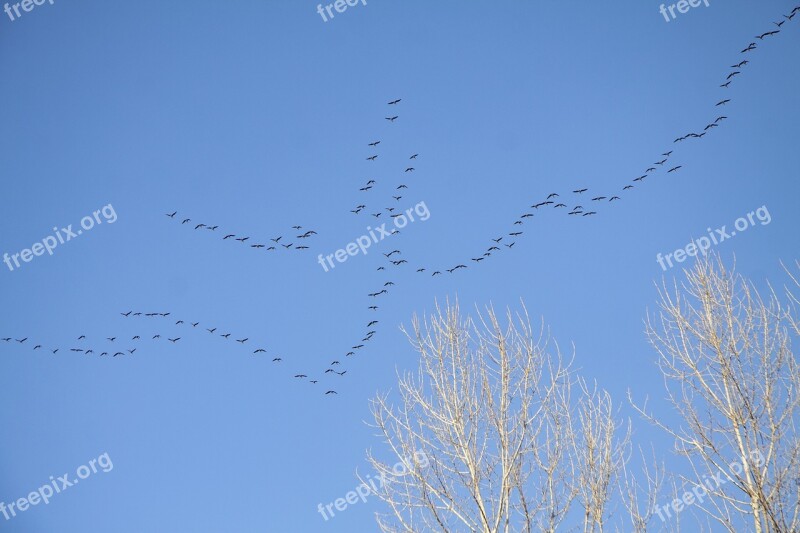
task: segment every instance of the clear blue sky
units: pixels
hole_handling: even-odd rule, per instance
[[[656,300],[654,281],[680,273],[677,267],[664,274],[655,259],[766,204],[772,219],[720,244],[717,250],[755,280],[780,279],[779,261],[798,257],[797,171],[800,17],[763,42],[753,37],[769,30],[794,3],[712,0],[666,23],[655,2],[477,2],[367,1],[324,23],[313,2],[106,2],[90,4],[55,0],[12,20],[0,12],[0,253],[15,254],[109,203],[118,216],[12,271],[0,263],[0,336],[30,340],[0,344],[0,500],[8,503],[107,451],[115,469],[99,474],[6,522],[0,515],[0,531],[163,532],[374,531],[375,503],[356,504],[326,523],[316,510],[356,487],[355,469],[366,474],[365,449],[382,447],[369,426],[368,398],[396,384],[395,369],[415,368],[416,358],[398,326],[456,295],[466,310],[491,303],[499,309],[525,302],[532,316],[543,316],[562,346],[575,344],[578,366],[623,404],[627,389],[660,403],[663,390],[641,322]],[[407,208],[424,201],[432,215],[326,273],[315,260],[354,241],[377,219],[348,212],[363,202],[371,213],[392,205]],[[516,244],[476,265],[473,261],[533,203],[556,191],[573,207],[573,188],[594,193],[624,197],[599,206],[597,216],[571,216],[548,205],[526,220]],[[293,224],[317,231],[304,250],[263,250],[222,238],[223,231],[252,237],[248,244],[295,236]],[[661,169],[623,195],[621,188],[673,148],[674,174]],[[670,450],[665,437],[635,418],[636,442]],[[704,137],[674,144],[674,138],[701,129],[720,114],[730,117]],[[344,358],[375,318],[377,334],[354,357]],[[744,57],[751,61],[727,90],[718,86]],[[410,263],[394,267],[379,254],[397,248]],[[129,310],[172,313],[166,318],[121,318]],[[137,347],[134,356],[98,358],[98,352]],[[470,268],[432,278],[429,273],[464,262]],[[332,360],[341,360],[345,376],[321,373]],[[179,224],[183,218],[220,227],[214,232]],[[398,183],[408,184],[399,203],[388,197]],[[219,337],[221,332],[251,339],[243,345]],[[291,377],[299,372],[320,379],[316,385]],[[388,295],[366,296],[393,281]],[[89,347],[96,352],[88,356],[68,350]],[[402,172],[415,152],[414,173]],[[371,178],[376,189],[358,191]],[[739,54],[753,40],[759,48]]]

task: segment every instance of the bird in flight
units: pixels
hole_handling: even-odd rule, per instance
[[[573,193],[577,193],[580,194],[587,191],[589,189],[583,188],[585,189],[574,190]]]
[[[625,185],[627,186],[623,187],[623,191],[624,190],[630,189],[635,187],[632,185]]]
[[[735,71],[728,75],[729,76],[725,79],[728,80],[729,80],[737,75],[741,74],[741,72],[739,71]]]
[[[258,349],[253,352],[254,354],[261,353],[266,353],[266,350],[264,349]]]
[[[338,396],[338,393],[337,392],[333,390],[330,390],[326,392],[325,395],[333,394],[337,394]]]
[[[413,154],[409,159],[413,160],[417,158],[419,154]]]
[[[731,101],[730,99],[724,99],[716,104],[715,106],[725,105],[727,103]]]
[[[207,329],[208,332],[212,334],[218,329],[216,328],[212,328],[214,329]]]
[[[407,168],[406,168],[405,172],[411,172],[415,171],[415,168],[413,167],[409,167]]]
[[[670,173],[679,169],[683,167],[681,166],[678,166],[674,167],[667,172]]]
[[[181,339],[180,337],[176,338],[173,338],[175,339],[169,338],[168,340],[171,342],[175,343]]]
[[[398,117],[399,116],[395,116],[391,117],[386,117],[386,121],[387,120],[391,122],[394,122]]]
[[[754,50],[757,46],[755,42],[749,44],[748,47],[741,51],[741,53],[745,53],[749,51]]]
[[[378,145],[382,141],[374,141],[376,142],[369,143],[370,148],[371,147],[374,147]]]
[[[282,358],[278,357],[275,358],[271,361],[274,362],[278,362],[282,361]]]
[[[372,161],[373,161],[377,159],[378,155],[374,155],[365,159]]]
[[[388,105],[395,105],[401,102],[402,99],[398,99],[388,102]]]
[[[171,214],[167,214],[165,215],[171,218],[174,218],[177,213],[177,211],[176,211]]]

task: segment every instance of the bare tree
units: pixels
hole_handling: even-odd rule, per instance
[[[728,531],[741,531],[743,527],[759,532],[800,532],[800,440],[797,430],[800,412],[800,371],[797,358],[791,351],[791,335],[799,333],[796,309],[797,299],[789,292],[789,305],[784,305],[772,287],[763,298],[752,283],[727,270],[717,257],[699,258],[683,286],[660,287],[660,313],[647,321],[647,335],[659,355],[659,367],[664,376],[668,399],[678,414],[680,423],[674,426],[646,411],[646,404],[639,411],[674,438],[676,451],[687,458],[694,475],[682,478],[687,486],[704,486],[708,494],[693,506]]]
[[[419,371],[399,376],[399,407],[391,406],[388,393],[380,395],[371,403],[375,424],[396,458],[408,458],[424,451],[427,461],[409,461],[403,476],[392,475],[390,464],[369,453],[371,467],[388,480],[376,493],[391,508],[391,514],[378,516],[378,524],[383,532],[457,531],[490,533],[514,531],[555,531],[569,520],[581,524],[584,531],[602,531],[627,448],[629,433],[619,434],[610,398],[606,392],[593,390],[574,376],[569,363],[565,363],[556,344],[552,354],[542,326],[536,339],[526,314],[514,318],[509,311],[505,327],[491,308],[476,322],[461,317],[457,303],[422,323],[415,316],[412,334],[406,334],[420,356]],[[577,382],[578,400],[571,398]]]

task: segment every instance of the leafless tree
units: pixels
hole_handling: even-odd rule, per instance
[[[456,303],[422,323],[414,317],[412,334],[406,334],[420,356],[419,370],[399,376],[399,406],[392,406],[389,394],[381,394],[371,403],[376,426],[395,457],[407,458],[424,451],[427,461],[409,461],[403,475],[392,475],[390,463],[370,453],[368,457],[373,468],[388,480],[376,494],[391,507],[391,514],[377,516],[382,532],[458,531],[492,533],[515,531],[554,531],[578,522],[585,532],[602,531],[609,514],[609,502],[616,490],[629,441],[629,432],[621,431],[609,395],[579,380],[541,328],[535,337],[526,313],[515,318],[509,311],[505,327],[491,308],[475,322],[462,318]]]
[[[797,429],[800,412],[800,368],[791,348],[792,335],[800,333],[796,312],[798,300],[789,289],[786,305],[770,286],[763,297],[752,283],[726,269],[718,257],[699,258],[682,286],[660,287],[660,313],[646,321],[648,337],[659,354],[659,367],[664,376],[668,400],[677,412],[680,422],[676,425],[669,424],[642,406],[640,412],[675,439],[676,452],[687,458],[693,474],[683,478],[686,488],[705,483],[709,495],[692,506],[729,531],[784,532],[800,531],[800,440]]]

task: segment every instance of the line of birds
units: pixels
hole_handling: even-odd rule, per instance
[[[267,251],[274,251],[280,248],[286,249],[305,250],[310,248],[305,244],[304,240],[316,235],[317,231],[305,229],[299,225],[292,226],[293,233],[300,233],[293,238],[288,236],[284,241],[285,234],[270,238],[268,241],[260,242],[251,241],[251,237],[222,231],[217,232],[219,225],[194,224],[191,218],[185,218],[179,223],[182,225],[194,225],[194,230],[206,230],[214,232],[221,236],[222,241],[230,240],[239,242],[246,245],[253,249],[264,249]],[[177,221],[176,217],[178,211],[164,214],[169,218]]]
[[[470,258],[475,265],[481,262],[504,249],[512,249],[523,232],[520,227],[525,223],[526,219],[533,218],[539,209],[549,206],[556,210],[562,210],[571,216],[589,217],[598,214],[599,208],[603,204],[622,200],[625,192],[633,189],[661,168],[668,168],[665,174],[673,174],[684,167],[680,164],[666,166],[674,150],[665,151],[665,152],[641,174],[622,187],[622,196],[611,194],[590,195],[590,203],[584,202],[588,208],[581,204],[577,204],[570,208],[565,200],[560,202],[561,195],[556,192],[550,193],[545,199],[535,201],[530,207],[534,211],[526,211],[513,222],[511,231],[491,239],[492,243],[482,253]],[[729,118],[720,114],[714,120],[707,123],[701,132],[689,132],[675,139],[673,144],[693,139],[700,139]],[[779,28],[755,36],[760,42],[781,32],[780,28],[787,20],[791,21],[800,11],[800,5],[793,8],[789,15],[783,15],[784,20],[773,23]],[[749,64],[749,60],[743,60],[730,67],[734,70],[728,74],[725,82],[719,87],[728,89],[733,80],[742,73],[742,68]],[[432,276],[440,275],[445,271],[452,274],[459,270],[469,268],[463,261],[451,267],[433,271]],[[739,53],[748,54],[758,47],[757,42],[752,42]],[[584,187],[571,190],[579,198],[590,190]],[[723,98],[716,103],[714,108],[724,106],[731,102],[731,98]],[[428,270],[424,267],[415,269],[419,274]]]
[[[218,327],[202,327],[198,329],[201,325],[200,321],[195,322],[179,319],[174,323],[173,327],[185,326],[192,332],[199,332],[204,330],[213,336],[234,341],[244,347],[252,339],[248,336],[238,339],[232,333],[220,331]],[[162,313],[160,312],[148,313],[128,311],[124,313],[119,313],[126,318],[136,318],[140,317],[151,318],[167,318],[171,316],[172,312]],[[322,375],[335,374],[341,377],[347,373],[347,370],[336,370],[342,366],[340,361],[334,359]],[[260,347],[256,347],[252,352],[253,357],[262,354],[267,355],[267,348]],[[279,355],[268,355],[268,357],[272,357],[272,362],[277,364],[283,362],[283,357]],[[307,379],[309,375],[302,373],[296,373],[293,377],[299,379]],[[327,395],[339,393],[335,390],[329,389],[323,394]],[[315,379],[309,379],[309,383],[315,385],[319,383],[319,378]],[[352,347],[352,350],[359,350],[365,346],[363,344]],[[168,339],[175,343],[183,338],[179,336],[174,339]],[[379,322],[375,320],[369,323],[368,328],[375,325]],[[350,351],[347,356],[355,355],[355,351]]]

